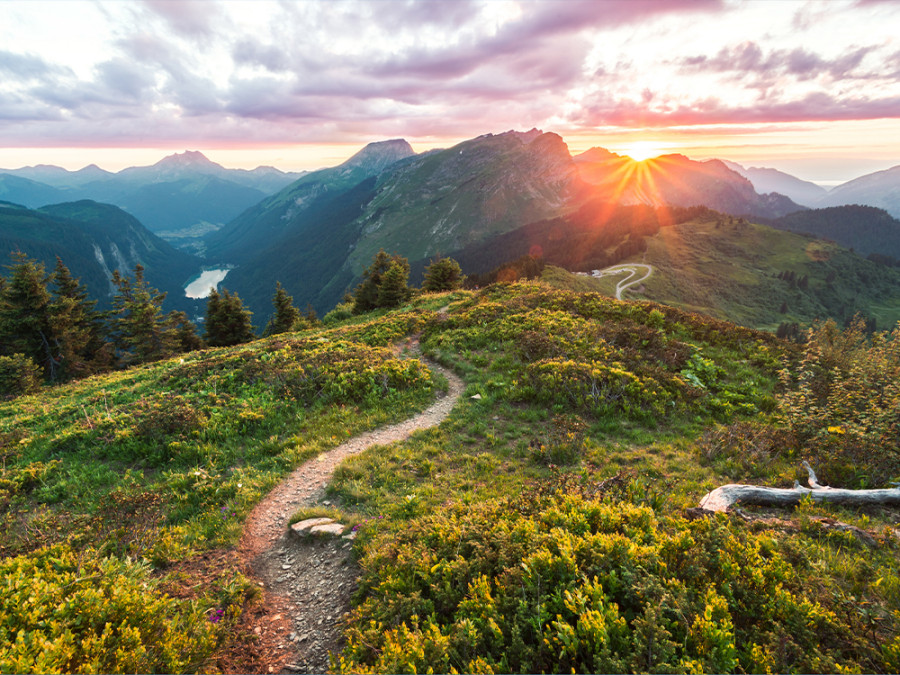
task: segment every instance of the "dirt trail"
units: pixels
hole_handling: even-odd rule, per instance
[[[248,516],[238,550],[240,557],[250,565],[254,576],[264,588],[265,615],[253,629],[260,641],[260,653],[268,655],[268,672],[292,672],[325,673],[329,666],[328,652],[337,652],[341,646],[341,620],[350,607],[350,596],[356,585],[358,570],[350,559],[350,542],[339,538],[312,538],[301,541],[287,534],[289,519],[298,508],[323,504],[326,486],[337,466],[348,456],[359,453],[376,444],[386,444],[405,439],[415,431],[435,426],[447,417],[464,389],[463,381],[446,369],[426,359],[429,368],[445,376],[449,383],[449,391],[424,411],[405,421],[356,436],[338,447],[304,463],[268,494]]]
[[[594,278],[600,278],[604,276],[620,274],[627,271],[630,275],[618,282],[615,292],[615,296],[617,300],[622,300],[622,293],[629,288],[642,282],[651,276],[653,272],[653,268],[650,264],[636,263],[625,263],[606,268],[600,271]],[[637,278],[639,271],[639,267],[643,271],[644,276]]]

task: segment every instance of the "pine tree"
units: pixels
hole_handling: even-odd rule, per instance
[[[409,273],[409,264],[407,259],[395,254],[389,255],[382,249],[374,256],[372,264],[363,271],[363,280],[357,288],[354,298],[354,313],[362,313],[379,307],[396,306],[395,304],[386,305],[382,303],[382,295],[381,290],[385,276],[394,264],[400,266],[400,271],[393,273],[394,277],[391,281],[392,288],[384,297],[393,297],[400,292],[400,276],[403,271],[402,285],[405,289]],[[404,292],[403,299],[408,298],[409,292],[407,288]],[[399,304],[402,300],[395,302]]]
[[[282,333],[288,332],[295,329],[295,325],[302,319],[299,310],[293,306],[293,299],[283,288],[279,282],[276,282],[276,290],[272,300],[275,311],[274,315],[267,324],[263,332],[263,336],[267,336]]]
[[[124,363],[143,363],[168,357],[178,352],[178,341],[176,332],[163,315],[161,306],[167,294],[150,287],[143,277],[144,268],[139,264],[135,268],[133,280],[120,274],[118,270],[114,271],[112,281],[118,290],[113,299],[112,325],[113,329],[113,338],[117,347],[122,350]]]
[[[254,329],[251,323],[252,313],[244,307],[240,297],[236,294],[230,294],[225,288],[220,292],[213,289],[208,299],[205,326],[205,339],[210,346],[229,346],[246,342],[254,339]]]
[[[307,303],[304,313],[304,319],[308,327],[316,326],[321,323],[318,317],[316,312],[311,303]]]
[[[453,290],[460,288],[464,280],[460,266],[458,262],[451,258],[440,258],[426,267],[422,289],[429,292],[439,292]]]
[[[95,311],[96,301],[89,300],[86,287],[74,277],[58,256],[56,266],[52,276],[53,296],[49,309],[54,344],[58,350],[62,377],[81,377],[110,368],[112,361],[112,349],[105,337],[101,314]]]
[[[410,297],[410,290],[408,286],[409,264],[404,265],[394,260],[383,276],[378,295],[378,307],[388,308],[397,307]]]
[[[31,360],[39,366],[45,378],[54,380],[59,370],[59,354],[54,344],[50,318],[50,307],[51,297],[46,285],[50,278],[46,273],[43,264],[28,258],[24,253],[16,252],[12,254],[12,264],[6,267],[11,273],[3,286],[0,295],[0,349],[3,355],[9,356],[18,353]]]
[[[175,332],[179,352],[190,352],[205,348],[207,346],[204,340],[198,335],[196,325],[191,321],[186,313],[182,311],[172,311],[167,315],[166,320],[169,325]]]

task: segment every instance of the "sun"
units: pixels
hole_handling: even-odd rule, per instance
[[[624,154],[636,161],[640,162],[663,154],[664,149],[663,144],[655,141],[636,141],[622,146],[622,150]]]

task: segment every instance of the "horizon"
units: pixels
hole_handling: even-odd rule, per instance
[[[892,29],[900,20],[900,4],[875,0],[702,0],[591,1],[565,0],[422,2],[347,0],[341,3],[135,0],[112,2],[6,0],[0,32],[4,46],[0,51],[0,165],[8,169],[47,163],[74,170],[93,163],[109,171],[150,164],[167,155],[195,147],[228,169],[269,165],[289,172],[337,165],[369,141],[403,136],[418,151],[449,146],[484,133],[535,127],[562,135],[573,154],[598,146],[624,155],[634,145],[649,144],[699,160],[722,158],[748,166],[771,167],[813,182],[834,184],[900,164],[900,44]]]
[[[344,143],[311,145],[286,151],[284,148],[247,150],[187,148],[112,148],[53,148],[27,149],[21,155],[0,147],[0,171],[12,171],[40,166],[54,166],[73,172],[92,166],[113,173],[129,168],[151,166],[168,157],[189,152],[199,152],[209,160],[226,168],[251,170],[262,167],[273,167],[284,172],[310,172],[339,165],[361,150],[367,143],[359,145]],[[682,154],[695,161],[722,160],[734,162],[746,168],[772,168],[824,187],[829,188],[868,174],[889,169],[900,165],[900,161],[879,161],[859,159],[844,166],[840,177],[815,178],[803,175],[803,160],[740,160],[720,155],[694,156],[677,147],[664,147],[669,144],[649,141],[622,143],[615,148],[596,145],[574,147],[563,137],[573,157],[593,148],[601,148],[640,161],[671,154]],[[438,144],[409,143],[417,154],[436,149],[445,149],[469,139],[461,137],[446,145]],[[10,166],[5,157],[34,157],[35,161]],[[101,157],[86,157],[87,152]],[[390,140],[386,138],[370,141],[375,142]],[[486,132],[496,135],[503,132]]]

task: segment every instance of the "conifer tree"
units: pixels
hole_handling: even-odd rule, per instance
[[[175,332],[179,352],[190,352],[205,348],[207,343],[198,335],[196,325],[191,321],[186,313],[182,311],[170,311],[166,319],[169,325]]]
[[[381,287],[385,276],[394,264],[398,265],[400,270],[394,272],[391,282],[391,288],[383,298],[394,297],[399,294],[401,275],[402,275],[402,286],[406,288],[409,272],[409,264],[407,259],[395,254],[390,256],[382,249],[374,256],[372,264],[363,271],[363,280],[357,288],[354,298],[354,313],[361,313],[380,307],[397,305],[382,305]],[[404,293],[403,299],[408,298],[408,288]],[[395,304],[399,304],[402,300],[398,300]]]
[[[86,287],[74,277],[58,256],[56,266],[52,278],[54,295],[49,308],[54,344],[58,350],[62,376],[67,377],[80,377],[109,368],[112,361],[112,349],[105,337],[101,314],[94,309],[97,301],[89,300]]]
[[[210,346],[229,346],[247,342],[254,339],[254,329],[251,323],[252,313],[244,307],[240,297],[236,294],[230,294],[225,288],[220,292],[213,289],[208,299],[205,326],[205,339]]]
[[[112,322],[114,340],[117,347],[124,352],[124,361],[142,363],[165,358],[178,352],[178,344],[176,332],[163,314],[161,306],[167,294],[150,287],[143,277],[144,268],[139,264],[135,266],[134,279],[121,275],[118,270],[114,271],[112,280],[117,289],[113,302]]]
[[[311,303],[307,303],[304,313],[304,318],[308,326],[317,326],[320,322],[316,312]]]
[[[42,263],[29,259],[24,253],[16,252],[12,254],[12,264],[5,267],[11,272],[0,293],[0,349],[3,355],[9,356],[18,353],[38,364],[45,378],[54,380],[59,370],[59,354],[54,344],[50,320],[50,307],[51,297],[47,287],[49,278]]]
[[[267,336],[282,333],[288,332],[295,329],[295,325],[302,319],[299,311],[293,304],[293,298],[285,291],[280,282],[276,282],[276,290],[272,300],[275,311],[274,315],[270,319],[263,332],[263,336]]]
[[[461,287],[465,278],[462,273],[459,263],[451,258],[440,258],[426,267],[422,289],[429,292],[437,292],[453,290]]]
[[[408,285],[409,267],[408,262],[405,266],[399,262],[393,261],[383,276],[378,295],[378,306],[385,308],[397,307],[410,297],[410,291]]]

